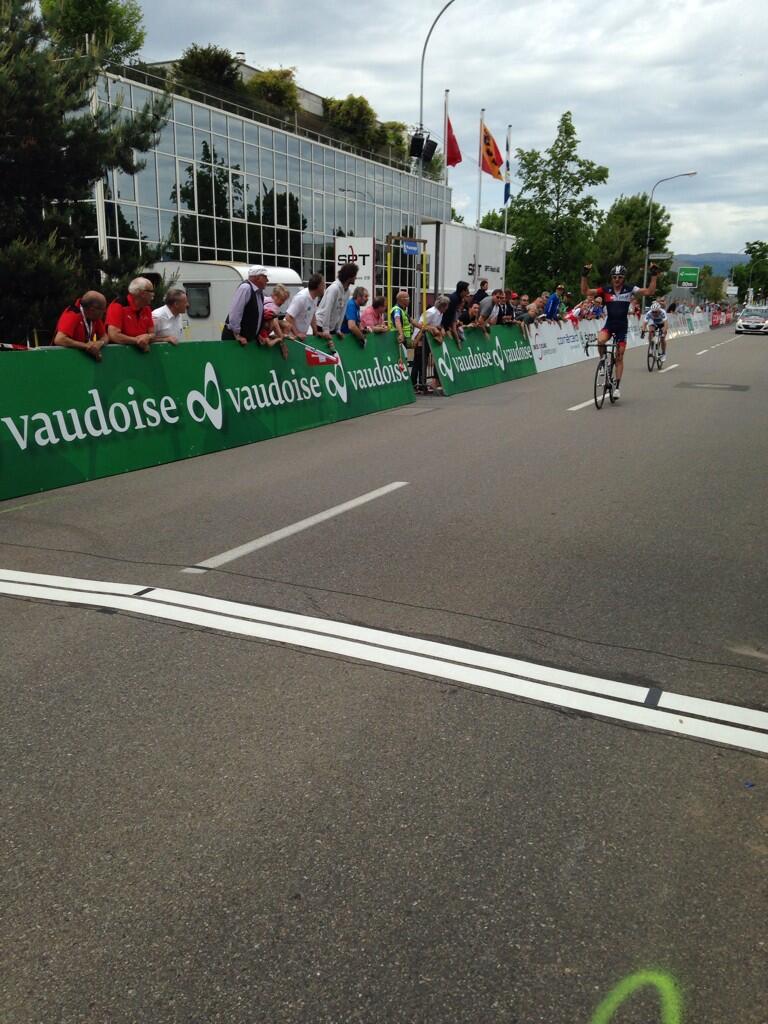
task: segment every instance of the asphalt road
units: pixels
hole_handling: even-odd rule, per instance
[[[431,672],[368,662],[333,648],[318,650],[122,608],[82,607],[69,600],[0,596],[4,656],[0,673],[2,864],[0,1019],[11,1022],[263,1022],[267,1024],[377,1022],[504,1022],[508,1024],[767,1024],[766,884],[768,861],[768,759],[748,751],[487,690]],[[178,591],[415,637],[659,691],[768,712],[768,591],[766,561],[768,342],[716,331],[670,343],[669,372],[648,374],[642,350],[631,352],[618,406],[567,411],[591,397],[592,363],[449,399],[422,398],[414,406],[184,462],[0,504],[0,568]],[[201,575],[183,569],[397,480],[407,486]],[[618,983],[641,971],[654,971],[659,990],[649,984],[600,1017],[596,1009]]]

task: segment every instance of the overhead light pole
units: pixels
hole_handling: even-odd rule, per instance
[[[430,27],[424,42],[421,58],[420,77],[419,118],[418,135],[424,138],[423,108],[424,104],[424,70],[426,51],[433,31],[438,21],[455,0],[448,0],[434,19]],[[415,222],[415,237],[420,240],[422,236],[422,187],[423,165],[422,153],[417,158],[418,167],[416,215]],[[420,294],[418,284],[415,289],[413,309],[415,319],[421,314],[420,303]]]
[[[645,289],[647,285],[651,226],[653,197],[656,189],[661,183],[683,177],[690,177],[694,176],[698,173],[694,171],[692,172],[685,172],[660,179],[655,183],[652,189],[649,201],[649,209],[645,251],[643,282],[643,288]],[[645,310],[645,295],[642,298],[642,309]]]

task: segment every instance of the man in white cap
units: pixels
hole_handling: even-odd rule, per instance
[[[248,268],[247,279],[236,289],[222,333],[222,340],[237,340],[243,347],[250,341],[257,341],[263,323],[264,297],[263,289],[268,284],[268,276],[266,268],[262,266],[252,266]]]

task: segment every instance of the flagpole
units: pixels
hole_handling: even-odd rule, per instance
[[[449,167],[447,162],[448,132],[448,99],[450,90],[446,89],[444,93],[444,130],[443,135],[444,145],[443,150],[445,162],[444,166],[445,178],[445,186],[448,187],[448,179]]]
[[[478,285],[479,257],[479,238],[481,210],[482,176],[482,151],[484,120],[485,108],[482,108],[480,115],[480,126],[478,156],[478,197],[476,227],[476,250],[474,264],[474,284]]]
[[[506,146],[505,188],[504,207],[504,256],[503,279],[503,286],[506,291],[507,243],[508,211],[508,198],[506,194],[510,184],[510,157],[511,135],[511,125],[508,124]]]

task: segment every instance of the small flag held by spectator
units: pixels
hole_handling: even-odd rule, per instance
[[[447,118],[446,165],[452,167],[462,162],[462,155],[451,124],[450,118]]]
[[[505,180],[502,171],[503,161],[501,153],[493,136],[481,120],[481,167],[483,172],[487,173],[498,180]]]
[[[306,363],[310,366],[321,366],[335,364],[339,364],[340,360],[338,354],[325,353],[310,346],[305,346],[305,353]]]

